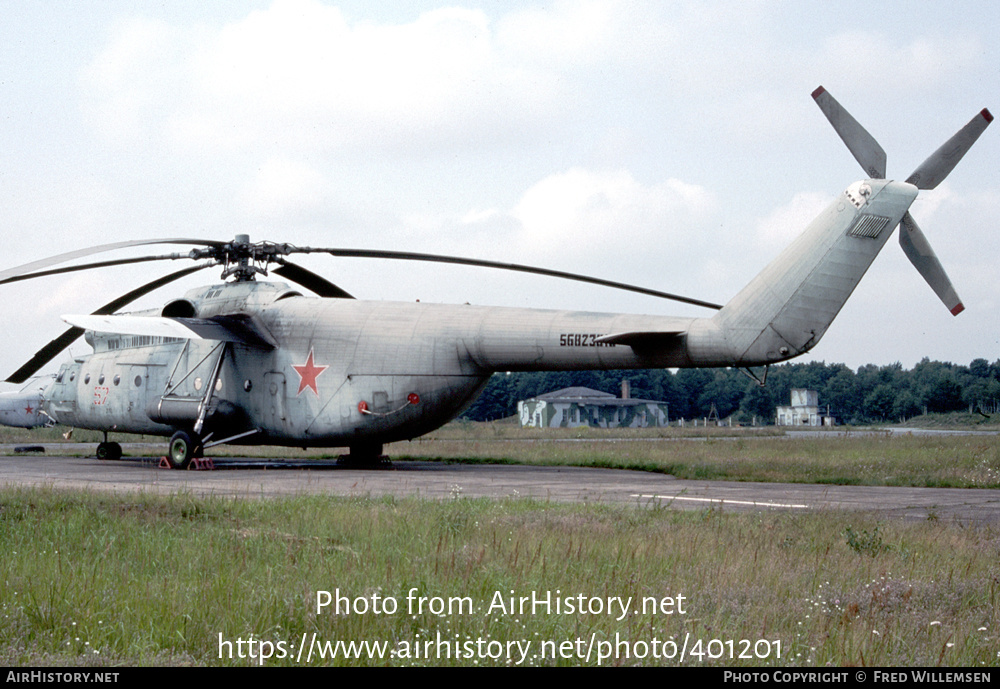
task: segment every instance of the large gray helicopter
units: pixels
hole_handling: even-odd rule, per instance
[[[75,271],[154,261],[190,259],[199,262],[134,289],[88,315],[63,316],[72,327],[44,347],[6,381],[23,384],[82,334],[94,351],[63,365],[53,377],[0,397],[0,424],[33,426],[46,421],[106,432],[97,456],[120,457],[121,446],[106,439],[109,431],[170,436],[167,458],[174,468],[183,468],[212,444],[227,443],[350,448],[350,459],[360,463],[376,461],[385,443],[420,436],[444,424],[474,400],[494,371],[766,366],[802,355],[818,342],[898,224],[903,251],[954,315],[964,309],[941,265],[908,210],[920,190],[935,188],[948,174],[993,119],[985,108],[903,182],[885,179],[886,155],[872,137],[821,86],[812,96],[870,178],[852,183],[801,235],[727,304],[719,305],[616,282],[527,266],[448,256],[387,251],[305,247],[267,242],[252,243],[246,234],[229,241],[178,239],[125,241],[78,250],[0,272],[0,284]],[[711,317],[691,318],[359,300],[319,275],[287,260],[299,253],[451,263],[540,274],[640,292],[715,309]],[[118,314],[129,303],[186,275],[221,265],[223,282],[193,290],[153,311]],[[51,268],[101,252],[154,244],[192,245],[190,252],[134,257]],[[272,273],[316,294],[310,297],[285,283],[257,280]]]

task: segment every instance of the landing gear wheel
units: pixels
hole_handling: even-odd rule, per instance
[[[192,458],[199,455],[202,450],[201,443],[193,439],[191,435],[184,431],[177,431],[172,437],[168,448],[167,459],[172,469],[184,469],[188,467]]]
[[[97,446],[96,455],[99,460],[117,460],[121,458],[122,454],[122,447],[116,442],[103,441]]]
[[[379,443],[364,443],[350,446],[350,454],[340,456],[338,463],[343,466],[348,466],[356,468],[380,468],[391,466],[391,461],[383,454],[383,445]]]

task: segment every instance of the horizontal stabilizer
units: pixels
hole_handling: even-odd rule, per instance
[[[986,128],[994,120],[988,109],[984,109],[974,118],[922,163],[910,176],[906,181],[923,190],[933,189],[944,180]]]
[[[596,342],[604,344],[619,345],[627,345],[637,352],[648,351],[660,351],[678,345],[686,331],[638,331],[613,334],[597,338]]]
[[[237,343],[256,348],[272,349],[276,346],[270,336],[254,325],[250,319],[236,316],[222,316],[209,319],[189,318],[174,318],[147,316],[102,315],[65,315],[61,318],[71,325],[92,331],[128,335],[141,335],[154,337],[210,340]]]

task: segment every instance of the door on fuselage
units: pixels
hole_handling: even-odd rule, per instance
[[[272,371],[264,374],[264,384],[262,412],[264,424],[270,432],[280,435],[286,434],[287,420],[287,390],[286,379],[283,373]]]

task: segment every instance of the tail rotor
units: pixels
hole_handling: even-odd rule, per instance
[[[884,179],[886,174],[886,154],[878,142],[821,86],[812,93],[815,101],[866,173],[873,179]],[[953,315],[958,315],[964,307],[944,269],[922,231],[908,211],[902,218],[899,242],[906,256]],[[933,189],[945,179],[992,121],[993,115],[985,108],[930,156],[907,178],[906,182],[922,190]]]

